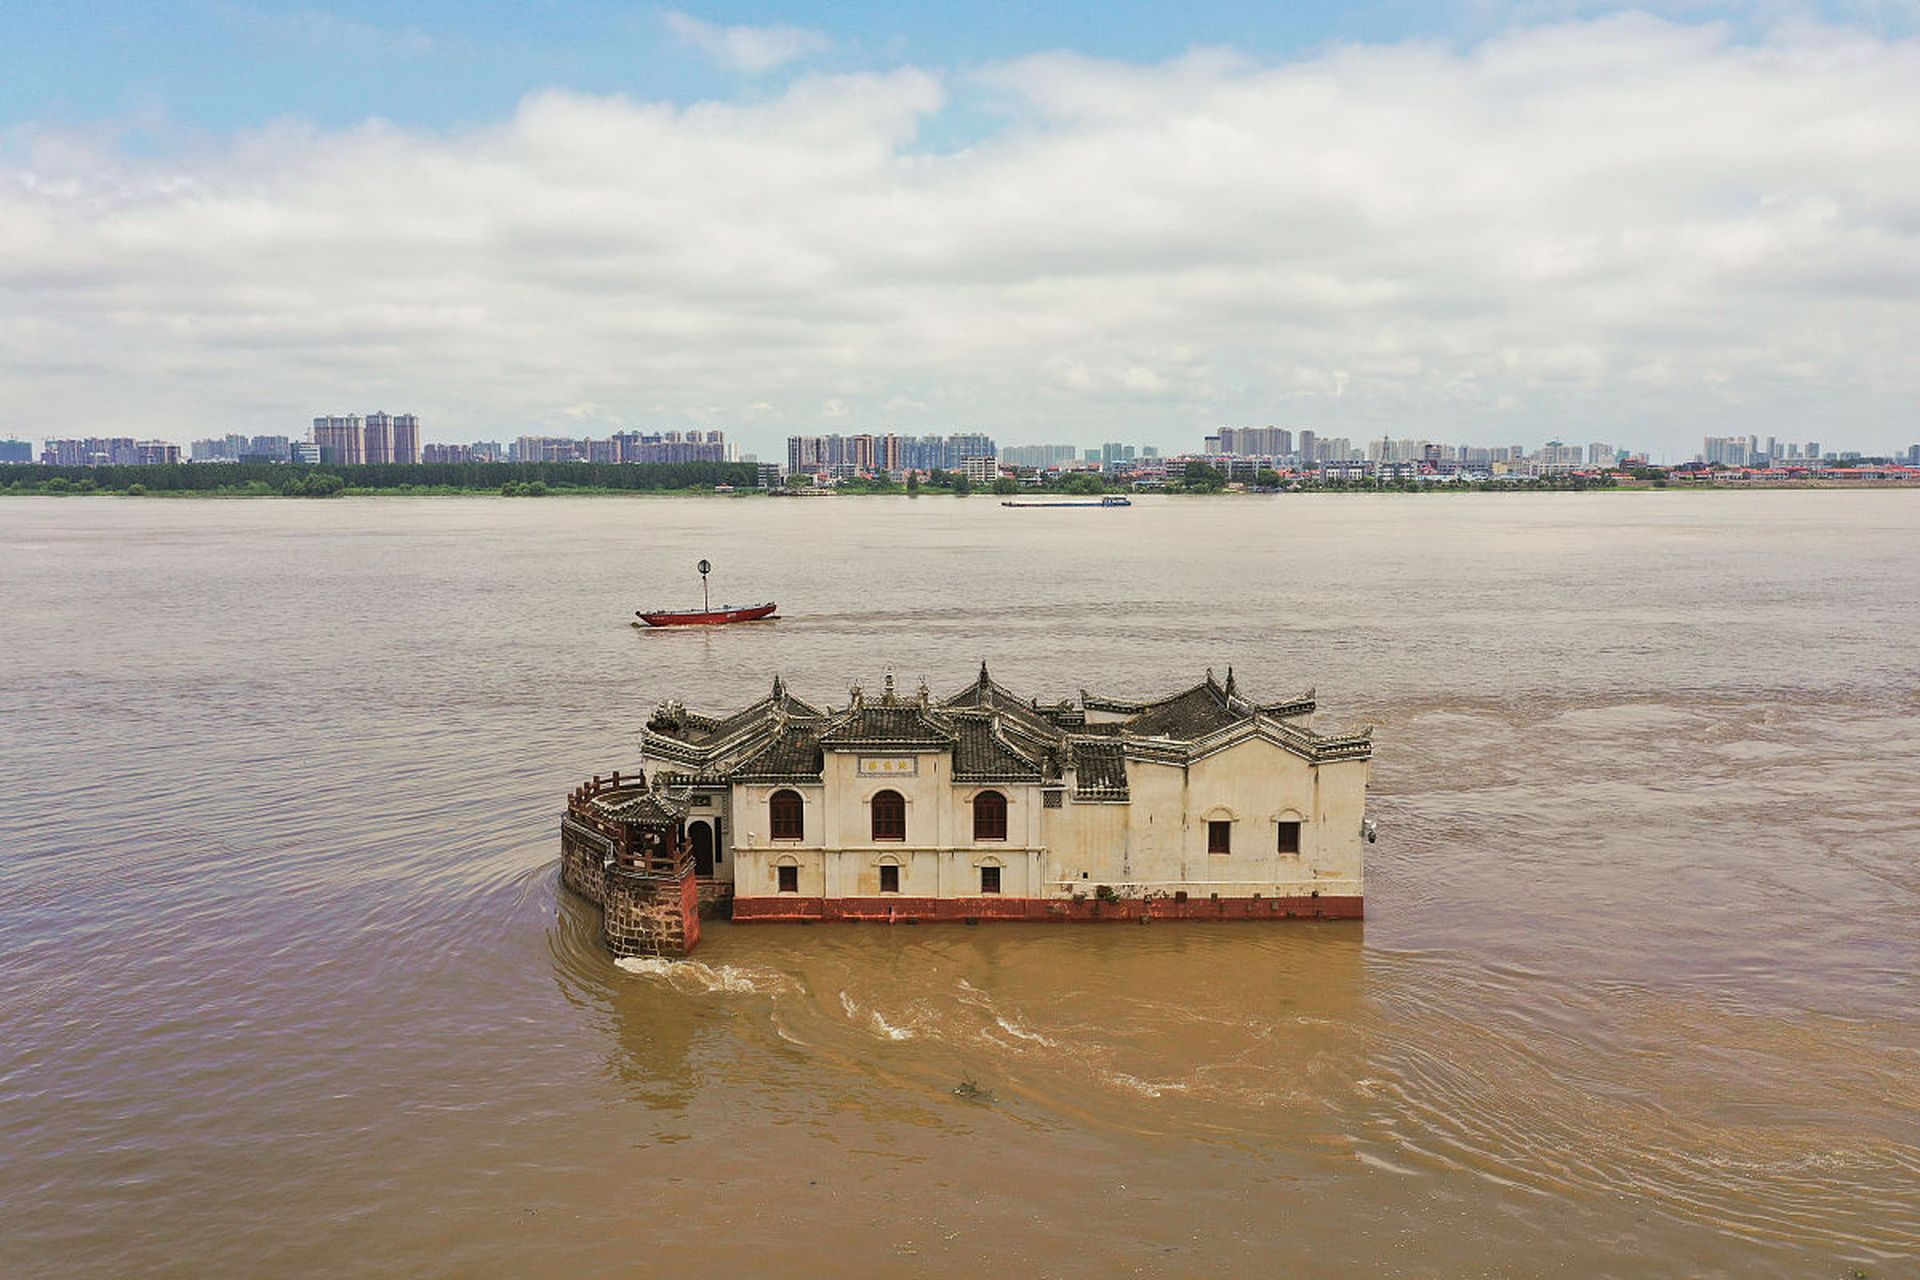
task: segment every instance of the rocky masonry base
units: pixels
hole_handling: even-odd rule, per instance
[[[701,889],[690,867],[677,879],[636,875],[611,865],[613,846],[605,837],[577,822],[568,819],[562,823],[562,883],[603,908],[603,937],[615,956],[685,956],[698,944]]]
[[[678,882],[633,878],[614,871],[608,874],[608,891],[604,906],[604,936],[615,956],[684,956],[690,953],[699,940],[698,887],[691,873]]]
[[[805,898],[791,895],[734,898],[732,920],[742,923],[817,922],[862,922],[893,923],[996,921],[1059,922],[1122,922],[1148,920],[1214,920],[1363,919],[1362,896],[1301,896],[1238,898],[1185,897],[1177,894],[1152,898],[1076,899],[1023,898],[990,896],[966,898],[884,897]]]

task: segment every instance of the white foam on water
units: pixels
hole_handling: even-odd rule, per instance
[[[865,1019],[879,1035],[890,1040],[901,1041],[913,1038],[914,1032],[909,1029],[892,1025],[877,1010],[866,1009]],[[843,1008],[851,1021],[861,1021],[862,1007],[845,992],[841,991],[839,995]]]
[[[1114,1083],[1149,1097],[1157,1098],[1166,1093],[1185,1093],[1191,1088],[1188,1084],[1180,1082],[1163,1082],[1157,1083],[1145,1081],[1126,1073],[1109,1073],[1109,1079]]]
[[[899,1041],[913,1038],[914,1033],[909,1029],[902,1027],[895,1027],[887,1022],[878,1011],[871,1011],[871,1017],[876,1029],[892,1040]]]
[[[1015,1021],[1003,1016],[996,1015],[995,1022],[1003,1030],[1018,1039],[1051,1048],[1057,1046],[1057,1042],[1044,1034],[1027,1029]]]
[[[766,994],[789,993],[795,988],[792,979],[769,970],[752,970],[730,965],[713,965],[691,960],[673,960],[656,957],[626,957],[615,960],[617,967],[634,974],[662,978],[680,989],[693,989],[722,994]]]

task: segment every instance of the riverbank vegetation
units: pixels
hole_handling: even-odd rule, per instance
[[[528,463],[380,464],[354,466],[267,464],[181,464],[110,467],[66,467],[24,465],[0,468],[0,495],[81,496],[85,495],[327,498],[342,495],[424,495],[501,494],[509,497],[560,494],[710,491],[723,486],[750,488],[757,482],[754,464],[698,462],[665,464]]]
[[[674,464],[505,463],[330,466],[271,464],[181,464],[139,467],[63,467],[23,465],[0,467],[0,496],[253,497],[329,498],[339,496],[493,496],[519,497],[727,493],[761,496],[755,463],[702,463]],[[1853,488],[1912,487],[1911,482],[1823,479],[1736,482],[1701,472],[1646,468],[1627,472],[1575,473],[1469,481],[1443,477],[1351,477],[1257,471],[1249,482],[1232,483],[1221,467],[1192,460],[1160,481],[1131,485],[1093,471],[1076,471],[1019,479],[1004,475],[983,486],[957,471],[936,470],[898,482],[886,477],[848,477],[828,490],[837,495],[1046,495],[1094,497],[1112,493],[1232,494],[1559,492],[1673,490],[1727,491],[1766,488]],[[788,494],[813,489],[813,477],[794,474],[784,484]]]

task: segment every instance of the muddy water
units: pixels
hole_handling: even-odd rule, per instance
[[[10,1276],[832,1274],[1721,1275],[1912,1275],[1920,1249],[1920,602],[1920,495],[1783,493],[1145,501],[1128,512],[1007,511],[988,501],[342,500],[320,503],[11,500],[0,504],[0,1204],[0,1272]],[[581,774],[634,763],[632,729],[662,696],[719,708],[751,698],[775,669],[822,699],[883,671],[958,686],[985,656],[1003,681],[1047,694],[1164,689],[1228,663],[1256,690],[1318,685],[1325,722],[1378,724],[1368,921],[1361,925],[709,928],[694,963],[614,965],[596,946],[592,911],[555,887],[557,801]],[[698,599],[690,563],[706,555],[727,599],[779,595],[785,621],[706,634],[637,633],[622,624],[633,607]]]

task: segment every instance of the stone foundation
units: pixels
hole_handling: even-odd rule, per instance
[[[563,820],[561,828],[561,880],[566,886],[597,904],[605,904],[605,866],[613,855],[613,845],[603,836],[571,820]]]
[[[561,878],[564,885],[603,908],[603,937],[615,956],[685,956],[691,952],[699,939],[700,890],[691,871],[676,880],[626,874],[611,868],[612,843],[595,831],[571,820],[564,820],[561,833]]]
[[[697,944],[699,936],[698,888],[691,872],[677,881],[636,877],[613,871],[607,874],[603,929],[606,940],[615,956],[687,956]]]
[[[735,898],[731,918],[736,922],[849,922],[910,923],[950,921],[1133,922],[1148,920],[1209,920],[1362,919],[1365,901],[1359,895],[1228,898],[1166,896],[1102,900],[1091,896],[1079,899],[1002,897],[938,898],[896,896],[823,898],[785,895]]]

